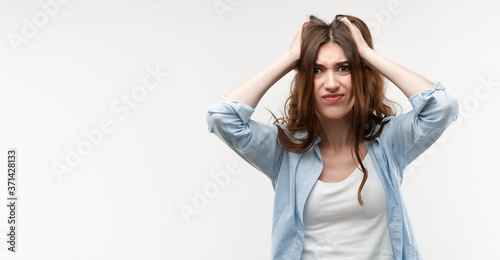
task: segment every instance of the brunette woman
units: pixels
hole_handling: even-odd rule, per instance
[[[404,169],[438,139],[446,128],[458,117],[458,104],[456,99],[448,94],[439,81],[431,81],[389,60],[374,51],[370,33],[364,21],[352,16],[338,14],[329,25],[312,15],[303,21],[288,51],[267,67],[234,88],[209,107],[207,117],[210,132],[214,133],[250,164],[269,177],[275,191],[272,231],[272,259],[421,259],[400,190]],[[249,119],[259,101],[269,88],[291,70],[296,71],[289,98],[285,104],[284,116],[275,120],[274,124],[268,125]],[[385,98],[383,76],[395,84],[408,98],[414,110],[397,116]]]

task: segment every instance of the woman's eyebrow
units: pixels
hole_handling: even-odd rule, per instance
[[[340,61],[335,64],[338,65],[338,66],[348,64],[348,61]],[[315,63],[314,66],[319,67],[320,67],[324,68],[325,66],[323,64]]]

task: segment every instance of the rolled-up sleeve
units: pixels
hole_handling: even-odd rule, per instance
[[[393,154],[402,170],[433,144],[442,134],[450,124],[458,118],[459,108],[458,103],[456,98],[448,94],[445,89],[439,81],[433,81],[434,85],[431,89],[422,91],[410,97],[409,100],[413,108],[413,110],[399,116],[393,117],[387,126],[389,126],[390,138]]]
[[[223,141],[240,156],[254,167],[265,174],[273,181],[278,173],[283,154],[283,150],[279,148],[276,142],[277,132],[277,125],[268,125],[249,119],[255,110],[246,104],[238,101],[233,101],[221,96],[213,104],[209,106],[206,119],[208,124],[208,132],[213,133]]]

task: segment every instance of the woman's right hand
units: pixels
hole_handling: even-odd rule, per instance
[[[302,28],[305,23],[309,22],[309,18],[304,20],[303,20],[298,30],[288,51],[287,51],[271,64],[265,68],[239,84],[228,92],[224,97],[233,101],[239,101],[252,107],[255,108],[268,89],[289,72],[295,68],[300,57],[302,32]]]
[[[306,18],[308,19],[304,19],[301,23],[300,26],[293,39],[293,41],[288,51],[294,55],[294,57],[296,57],[297,61],[300,57],[301,48],[302,32],[302,31],[304,24],[310,21],[310,18]]]

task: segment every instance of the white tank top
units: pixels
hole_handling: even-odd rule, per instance
[[[334,183],[327,183],[318,179],[307,199],[304,211],[305,237],[301,260],[340,259],[355,259],[388,260],[393,259],[392,247],[387,222],[387,207],[385,193],[368,153],[363,161],[368,170],[368,178],[361,193],[365,206],[360,205],[357,198],[358,189],[364,175],[358,167],[345,181]]]

